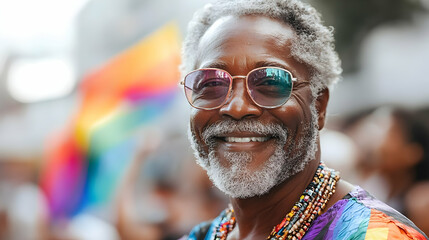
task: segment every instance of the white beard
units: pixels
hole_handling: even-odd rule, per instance
[[[203,140],[209,149],[208,155],[203,149],[202,143],[197,140],[195,135],[189,127],[188,131],[188,135],[197,160],[197,163],[205,169],[209,177],[215,186],[232,198],[248,198],[265,194],[271,189],[304,169],[308,162],[314,158],[317,148],[317,138],[318,130],[314,104],[311,104],[312,116],[312,121],[302,128],[303,134],[300,138],[300,142],[291,142],[296,136],[289,136],[287,129],[279,124],[266,125],[254,120],[244,120],[238,121],[228,120],[216,123],[207,127],[202,134]],[[257,170],[251,170],[247,168],[248,164],[252,161],[252,155],[247,152],[226,152],[223,157],[228,161],[229,166],[224,166],[220,163],[218,154],[215,150],[216,143],[213,138],[214,136],[238,131],[245,131],[266,134],[275,135],[277,139],[275,142],[275,150],[272,156]],[[289,146],[285,151],[285,146]]]

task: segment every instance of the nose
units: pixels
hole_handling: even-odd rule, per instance
[[[232,89],[229,98],[225,104],[221,107],[219,111],[222,116],[226,116],[236,120],[247,118],[257,117],[261,115],[263,110],[253,102],[248,93],[245,84],[245,79],[244,78],[240,79],[234,79]]]

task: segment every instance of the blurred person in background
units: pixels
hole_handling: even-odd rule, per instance
[[[186,75],[183,82],[186,97],[193,108],[191,113],[189,135],[198,162],[207,172],[212,182],[230,198],[231,205],[212,221],[197,225],[185,239],[352,239],[358,238],[375,239],[428,239],[413,223],[393,209],[369,195],[366,191],[339,178],[338,172],[325,166],[320,160],[319,132],[324,126],[330,87],[337,81],[341,72],[340,62],[334,49],[332,31],[322,25],[320,17],[313,7],[295,0],[238,1],[216,1],[197,12],[189,25],[188,34],[184,44],[182,69]]]
[[[381,107],[375,109],[371,109],[349,119],[345,131],[355,142],[359,152],[362,153],[355,162],[355,176],[356,182],[380,199],[409,217],[424,231],[428,234],[428,229],[425,222],[421,216],[429,214],[427,206],[429,197],[426,184],[429,180],[429,135],[428,120],[423,111],[409,110],[398,107]]]
[[[331,167],[339,171],[344,178],[352,182],[357,182],[358,178],[356,167],[358,158],[360,156],[360,152],[356,144],[352,138],[344,133],[337,129],[331,128],[324,128],[320,133],[321,150],[323,153],[321,156],[321,160],[329,167]]]
[[[204,171],[193,163],[190,158],[186,159],[176,159],[181,155],[173,153],[179,150],[172,140],[161,140],[160,134],[153,132],[149,142],[144,142],[137,155],[129,166],[124,175],[117,196],[117,228],[122,240],[130,240],[139,239],[143,240],[160,239],[166,240],[177,239],[185,234],[191,227],[200,222],[213,219],[226,203],[226,199],[212,185]]]
[[[378,170],[380,174],[386,182],[388,186],[387,197],[388,201],[399,210],[406,212],[406,209],[403,208],[404,194],[416,182],[429,180],[429,132],[427,127],[420,117],[417,112],[407,110],[398,108],[392,108],[386,122],[386,132],[376,151],[376,155],[378,162]]]
[[[424,111],[414,111],[397,108],[391,110],[389,129],[384,140],[381,144],[379,151],[380,163],[380,172],[389,184],[390,188],[388,197],[389,201],[395,204],[427,234],[429,233],[429,227],[427,219],[429,215],[429,120]]]
[[[414,184],[410,188],[405,195],[405,199],[404,204],[407,215],[411,219],[412,219],[419,228],[427,234],[429,234],[429,223],[428,219],[429,213],[429,181],[421,181]]]
[[[0,239],[5,240],[43,240],[48,238],[47,225],[47,210],[46,201],[40,189],[36,184],[35,165],[24,160],[2,158],[0,161]]]

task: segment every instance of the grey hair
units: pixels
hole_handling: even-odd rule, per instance
[[[320,14],[311,6],[298,0],[218,0],[211,4],[206,4],[205,7],[196,12],[188,26],[188,32],[183,44],[181,72],[186,73],[196,68],[196,55],[200,39],[211,25],[218,19],[224,16],[262,15],[279,20],[288,24],[295,30],[297,37],[292,43],[291,52],[292,57],[308,66],[311,74],[310,84],[313,96],[316,97],[321,90],[325,88],[332,88],[335,83],[339,81],[342,70],[340,60],[337,53],[334,48],[333,28],[324,26],[322,22]]]

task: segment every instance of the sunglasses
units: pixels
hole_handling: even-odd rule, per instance
[[[261,67],[251,71],[245,76],[231,76],[227,71],[214,68],[206,68],[195,70],[187,74],[181,83],[184,87],[185,94],[188,101],[192,106],[199,109],[208,110],[219,108],[225,104],[229,100],[232,87],[233,80],[237,78],[245,78],[247,91],[250,97],[255,104],[264,108],[275,108],[285,104],[290,97],[293,87],[293,82],[297,81],[288,70],[276,67]]]

